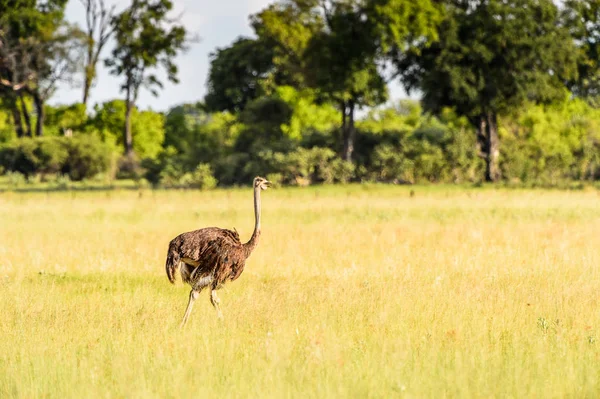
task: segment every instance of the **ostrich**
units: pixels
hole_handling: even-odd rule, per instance
[[[253,182],[254,198],[255,225],[253,234],[247,243],[241,243],[237,231],[233,231],[214,227],[209,227],[181,234],[170,241],[166,263],[166,272],[170,282],[175,283],[175,275],[182,262],[180,271],[183,282],[188,284],[192,287],[189,297],[189,301],[180,327],[185,325],[193,307],[194,302],[205,287],[210,286],[211,290],[210,300],[219,318],[223,318],[219,305],[220,301],[216,294],[216,290],[229,280],[233,281],[240,276],[245,266],[245,262],[257,245],[261,232],[261,211],[260,190],[266,190],[271,183],[262,177],[256,177]]]

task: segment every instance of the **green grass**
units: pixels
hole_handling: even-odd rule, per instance
[[[0,398],[121,397],[125,398],[212,397],[382,397],[596,397],[600,384],[600,328],[598,293],[600,289],[600,196],[597,190],[559,191],[450,187],[400,187],[373,185],[277,189],[263,193],[263,236],[241,277],[220,291],[225,321],[219,322],[204,291],[183,331],[178,326],[188,299],[189,287],[169,284],[163,267],[168,241],[181,232],[205,226],[236,227],[244,241],[250,236],[253,224],[251,191],[247,188],[206,192],[140,191],[29,193],[0,192]]]

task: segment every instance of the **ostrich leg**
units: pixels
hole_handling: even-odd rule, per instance
[[[223,315],[220,309],[219,303],[220,305],[220,300],[217,295],[216,293],[216,289],[212,289],[211,294],[211,304],[213,305],[217,312],[217,315],[219,319],[223,319]]]
[[[196,289],[192,289],[190,293],[189,300],[183,319],[181,323],[180,328],[183,328],[185,325],[193,307],[194,302],[197,298],[198,297],[200,292],[195,290]]]
[[[200,278],[194,284],[190,293],[189,301],[180,327],[182,327],[185,325],[193,307],[194,302],[197,298],[202,290],[207,286],[213,281],[213,276],[208,276],[206,277]]]

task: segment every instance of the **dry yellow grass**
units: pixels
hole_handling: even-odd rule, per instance
[[[597,191],[538,191],[422,187],[351,186],[269,190],[263,194],[263,236],[243,275],[220,292],[225,320],[219,323],[205,291],[197,302],[186,329],[177,329],[187,301],[189,287],[169,285],[163,268],[168,241],[179,233],[204,226],[236,227],[244,240],[250,236],[253,222],[251,189],[205,192],[117,192],[30,194],[2,193],[0,201],[0,398],[124,397],[128,398],[175,397],[540,397],[596,397],[600,391],[600,327],[598,294],[600,287],[600,197]]]

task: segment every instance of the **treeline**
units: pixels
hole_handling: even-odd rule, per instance
[[[172,57],[194,43],[189,33],[169,16],[173,4],[168,0],[135,0],[120,13],[106,7],[102,0],[85,0],[88,28],[76,27],[64,21],[64,0],[21,2],[0,0],[0,172],[20,175],[29,180],[50,179],[131,178],[166,187],[208,187],[246,184],[257,174],[283,184],[300,185],[357,181],[371,181],[399,183],[504,181],[526,183],[555,184],[567,180],[596,180],[600,178],[600,125],[598,65],[600,51],[600,0],[553,2],[549,0],[426,1],[421,0],[281,0],[250,17],[255,36],[237,40],[212,54],[207,96],[196,104],[179,105],[164,113],[138,110],[135,105],[140,91],[149,88],[154,95],[163,86],[155,73],[162,68],[170,80],[177,82],[177,68]],[[105,63],[123,82],[124,99],[86,107],[104,47],[112,36],[116,45]],[[83,83],[82,103],[52,108],[45,103],[60,80],[75,80],[78,75]],[[388,103],[388,82],[395,79],[421,94],[422,100]]]

